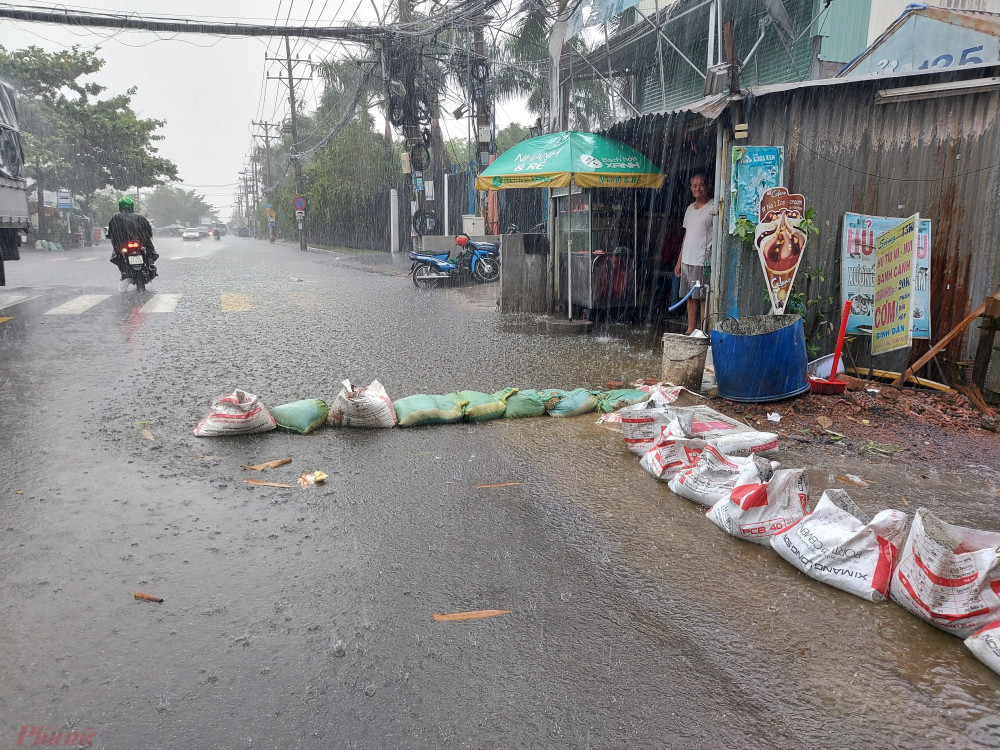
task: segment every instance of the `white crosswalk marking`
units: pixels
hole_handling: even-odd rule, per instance
[[[71,315],[80,314],[110,297],[112,295],[81,295],[61,305],[46,312],[45,315]]]
[[[141,308],[141,313],[169,313],[174,312],[182,295],[180,294],[157,294]]]
[[[8,308],[36,298],[41,295],[15,294],[8,296],[0,296],[0,310]]]

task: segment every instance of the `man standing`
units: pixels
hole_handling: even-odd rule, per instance
[[[703,303],[707,296],[713,237],[713,227],[717,209],[715,200],[709,198],[707,178],[702,172],[691,176],[690,187],[694,202],[686,208],[683,222],[684,234],[681,252],[674,269],[675,275],[680,278],[680,293],[681,299],[694,289],[687,302],[687,315],[688,321],[686,335],[691,335],[701,327],[705,310]]]
[[[130,241],[138,242],[146,248],[149,258],[151,279],[156,276],[155,262],[159,256],[154,249],[152,241],[153,230],[147,219],[141,215],[134,213],[134,200],[126,195],[119,202],[119,213],[111,217],[108,226],[108,235],[112,244],[112,256],[110,261],[120,268],[123,281],[128,275],[125,269],[125,262],[118,251]]]

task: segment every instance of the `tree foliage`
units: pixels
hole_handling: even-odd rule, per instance
[[[160,120],[139,118],[130,106],[136,89],[105,99],[99,99],[105,88],[93,82],[81,82],[82,77],[100,71],[105,62],[92,50],[82,50],[78,47],[51,53],[34,46],[12,52],[0,45],[0,75],[17,88],[21,94],[20,122],[26,159],[30,164],[40,160],[45,166],[46,182],[51,186],[53,181],[77,194],[87,195],[104,188],[123,190],[133,187],[149,187],[177,177],[176,165],[158,155],[155,143],[164,137],[156,132],[165,123]]]
[[[158,186],[149,196],[143,198],[141,209],[155,226],[165,226],[176,223],[188,225],[198,225],[203,217],[216,217],[216,210],[204,200],[204,197],[191,190],[186,190],[172,186]]]

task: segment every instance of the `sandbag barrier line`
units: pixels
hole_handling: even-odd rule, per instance
[[[949,525],[921,507],[912,520],[903,510],[883,509],[870,519],[842,489],[826,489],[811,512],[807,508],[810,489],[803,469],[783,469],[763,456],[777,451],[777,441],[756,454],[752,444],[762,440],[746,434],[747,427],[707,407],[673,407],[655,396],[648,402],[625,407],[618,413],[627,449],[641,456],[640,465],[655,477],[667,483],[672,493],[708,508],[706,518],[732,537],[771,547],[779,557],[810,578],[872,602],[888,600],[927,623],[963,639],[965,647],[985,665],[1000,675],[1000,533]],[[708,422],[716,420],[719,427],[742,432],[748,455],[730,456],[713,444]]]

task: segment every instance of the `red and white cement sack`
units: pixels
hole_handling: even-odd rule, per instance
[[[645,453],[640,461],[640,466],[658,479],[668,482],[681,470],[693,468],[699,461],[706,444],[702,440],[675,435],[672,429],[669,425],[652,448]],[[676,419],[672,424],[676,426]]]
[[[218,396],[214,399],[210,411],[194,429],[194,435],[201,437],[231,435],[251,434],[269,431],[276,428],[275,420],[255,395],[237,389],[231,394]]]
[[[353,388],[349,380],[344,380],[339,394],[331,406],[327,423],[334,426],[369,428],[391,428],[397,424],[397,418],[391,401],[381,383],[375,379],[368,387]]]
[[[925,509],[919,509],[916,514],[898,564],[891,580],[890,597],[913,614],[943,630],[963,638],[1000,617],[1000,533],[979,530],[948,524]]]
[[[738,486],[731,491],[730,496],[715,503],[705,516],[724,531],[734,537],[759,544],[769,545],[772,536],[783,531],[804,516],[809,492],[809,484],[803,469],[785,469],[775,471],[769,481]]]
[[[694,467],[679,471],[668,483],[669,489],[676,494],[708,508],[729,495],[737,486],[764,483],[770,480],[778,464],[758,456],[736,457],[726,455],[713,446],[707,445],[702,452],[698,462]]]
[[[771,538],[770,544],[780,557],[811,578],[871,601],[881,601],[888,598],[890,581],[901,548],[905,542],[909,521],[907,514],[895,509],[882,510],[871,519],[855,504],[843,489],[827,489],[813,511],[797,522]]]
[[[639,455],[643,455],[655,446],[656,442],[669,426],[674,436],[702,440],[707,444],[717,447],[722,453],[732,456],[744,456],[753,453],[768,455],[778,451],[778,436],[774,433],[757,431],[742,422],[732,419],[709,407],[702,405],[688,407],[664,406],[649,406],[652,401],[631,406],[621,410],[623,438],[629,450]]]
[[[1000,619],[984,626],[965,639],[964,644],[979,660],[996,672],[1000,675]]]
[[[668,386],[661,384],[654,385],[637,385],[635,389],[649,393],[649,400],[636,404],[602,415],[597,421],[607,427],[618,430],[622,429],[623,412],[639,408],[644,409],[651,409],[664,406],[676,400],[685,389],[679,386]]]

